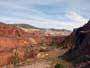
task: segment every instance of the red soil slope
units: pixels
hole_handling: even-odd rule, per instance
[[[14,53],[13,54],[13,50],[19,47],[29,46],[31,44],[28,38],[26,38],[30,35],[29,34],[19,28],[15,26],[8,25],[3,23],[0,23],[0,66],[6,65],[11,63],[11,57],[12,57]],[[19,51],[19,55],[21,55],[20,58],[24,56],[24,51],[25,53],[24,49],[19,50],[21,51],[17,50]]]

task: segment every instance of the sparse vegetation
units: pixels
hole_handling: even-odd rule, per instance
[[[40,52],[47,52],[49,50],[41,49]]]
[[[18,68],[19,63],[19,59],[17,51],[17,48],[13,50],[14,54],[15,55],[11,57],[11,62],[14,66],[14,68]]]
[[[56,63],[55,68],[67,68],[65,67],[61,64],[57,64]]]
[[[10,24],[13,25],[25,28],[29,29],[32,28],[36,28],[34,29],[38,28],[28,24]]]
[[[27,46],[26,48],[26,52],[27,58],[30,58],[33,47],[31,46]]]

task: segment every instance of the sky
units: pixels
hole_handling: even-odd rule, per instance
[[[23,23],[32,25],[37,27],[44,28],[49,28],[62,29],[73,30],[73,28],[77,28],[83,25],[88,22],[88,21],[90,18],[90,0],[0,0],[0,20],[1,22],[10,23],[10,24],[13,23]]]

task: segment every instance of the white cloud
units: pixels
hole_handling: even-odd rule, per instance
[[[80,16],[76,13],[75,12],[71,12],[68,14],[69,13],[66,14],[69,19],[74,20],[72,22],[68,21],[57,21],[59,20],[56,21],[48,18],[45,16],[49,16],[44,13],[37,11],[34,10],[34,12],[32,8],[32,13],[30,14],[25,14],[22,12],[23,13],[18,13],[17,17],[9,16],[0,16],[0,21],[2,21],[10,23],[19,23],[17,22],[21,23],[25,23],[37,26],[38,27],[44,28],[42,27],[46,28],[50,28],[63,29],[73,30],[73,28],[77,28],[85,24],[87,22],[83,22],[86,20],[84,18]],[[22,16],[24,18],[17,18],[18,16]]]
[[[45,14],[45,13],[41,11],[43,10],[37,10],[32,8],[30,8],[34,6],[29,5],[28,6],[31,6],[29,7],[24,7],[26,6],[21,6],[21,3],[22,2],[27,6],[28,3],[29,4],[49,4],[58,2],[62,2],[64,0],[33,0],[31,1],[33,3],[30,3],[30,1],[28,1],[22,0],[18,0],[21,1],[20,3],[15,3],[17,2],[13,3],[15,2],[10,2],[11,1],[9,0],[9,2],[6,1],[7,2],[0,2],[0,8],[2,8],[10,10],[11,11],[5,11],[5,10],[1,12],[4,13],[4,12],[7,13],[3,15],[2,13],[0,16],[0,21],[2,21],[12,23],[19,23],[17,22],[21,23],[25,23],[37,26],[37,27],[52,28],[64,29],[73,30],[73,28],[76,28],[81,26],[87,22],[87,19],[86,19],[80,15],[73,11],[71,11],[67,13],[65,18],[70,18],[68,19],[72,20],[72,22],[68,20],[69,21],[63,21],[65,20],[61,21],[59,20],[55,21],[53,18],[52,20],[52,16],[48,15],[50,14]],[[63,17],[61,16],[60,15],[59,13],[58,16],[54,16],[55,17]],[[54,12],[58,11],[56,10],[56,8]],[[50,13],[53,11],[49,11]],[[14,10],[14,11],[11,10],[15,9]],[[18,11],[15,11],[16,10]]]
[[[74,11],[70,11],[66,16],[70,19],[76,22],[82,23],[86,23],[87,21],[87,19],[86,19],[75,12]]]
[[[49,4],[60,3],[64,1],[65,0],[31,0],[32,4],[36,4],[43,5],[49,5],[47,4],[51,5]]]
[[[67,22],[63,21],[56,21],[48,19],[42,18],[40,18],[34,17],[34,20],[30,19],[29,20],[25,19],[23,19],[19,18],[21,19],[12,17],[4,16],[0,16],[0,20],[1,20],[8,23],[19,23],[17,22],[21,23],[25,23],[37,26],[38,27],[43,27],[41,28],[45,27],[43,28],[49,28],[47,27],[51,28],[62,29],[74,30],[72,29],[78,27],[82,24],[76,24],[76,22],[72,22],[66,21]],[[41,26],[41,25],[42,25],[43,26]]]

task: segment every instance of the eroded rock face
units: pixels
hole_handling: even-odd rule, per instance
[[[79,58],[78,60],[84,60],[86,63],[86,61],[90,61],[90,20],[88,23],[83,26],[79,28],[74,30],[68,38],[65,38],[67,39],[63,42],[64,46],[64,47],[69,48],[71,49],[66,53],[64,54],[67,56],[69,57],[67,58],[71,58],[72,56],[73,60],[77,60],[77,58]],[[83,57],[85,58],[80,58],[82,57]],[[81,61],[81,62],[82,62],[83,61]]]
[[[88,21],[88,23],[84,25],[84,26],[79,29],[85,31],[90,31],[90,21]]]
[[[14,55],[13,50],[17,48],[21,48],[22,49],[17,51],[20,51],[18,53],[20,60],[22,60],[22,57],[25,56],[25,51],[26,53],[25,48],[23,49],[22,47],[25,47],[30,45],[30,42],[28,38],[26,37],[28,37],[28,33],[27,33],[21,29],[15,26],[8,25],[0,22],[0,67],[8,64],[11,64],[11,60],[13,55]],[[23,58],[24,60],[25,58],[26,57]]]
[[[0,36],[9,37],[24,37],[28,36],[28,33],[27,33],[20,28],[16,27],[17,26],[13,26],[6,24],[5,24],[1,22],[0,23]]]
[[[85,51],[90,50],[90,21],[86,24],[84,26],[77,29],[74,29],[74,31],[71,34],[70,36],[69,36],[64,40],[64,46],[72,49],[79,49],[80,48],[80,49],[84,49]],[[87,47],[87,48],[84,48],[84,47]],[[85,49],[86,49],[86,50]]]
[[[30,44],[29,39],[26,37],[28,37],[28,33],[19,28],[15,26],[13,26],[6,24],[0,22],[0,51],[10,48],[15,48],[19,46],[23,46],[28,45]]]

